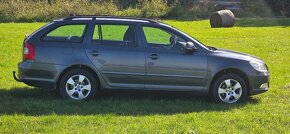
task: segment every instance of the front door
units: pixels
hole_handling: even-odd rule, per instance
[[[134,88],[143,89],[145,81],[145,62],[144,49],[138,43],[136,33],[137,29],[135,25],[119,24],[96,24],[94,30],[91,44],[86,47],[86,51],[88,56],[95,66],[97,70],[101,72],[102,76],[107,83],[111,88]]]
[[[143,29],[146,40],[146,80],[145,89],[153,89],[172,90],[176,89],[181,90],[203,90],[204,88],[205,80],[207,72],[207,57],[202,53],[198,51],[198,50],[191,54],[186,54],[182,48],[177,42],[186,42],[186,40],[167,30],[161,28],[148,26],[144,26]]]

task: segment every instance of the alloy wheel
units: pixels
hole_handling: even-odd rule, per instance
[[[242,95],[242,87],[240,83],[236,80],[232,79],[227,79],[222,82],[221,83],[219,86],[218,91],[218,95],[220,99],[224,102],[229,103],[234,103],[240,99]]]
[[[91,91],[91,83],[88,78],[83,75],[73,75],[67,80],[66,85],[66,91],[70,98],[77,100],[81,100],[87,98]]]

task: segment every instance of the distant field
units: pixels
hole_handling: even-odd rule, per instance
[[[192,132],[197,133],[290,133],[290,19],[246,19],[244,20],[239,20],[234,28],[223,28],[211,29],[208,21],[178,21],[166,20],[165,22],[174,26],[189,34],[197,39],[207,45],[234,50],[251,54],[262,58],[268,65],[271,73],[270,84],[270,90],[266,93],[256,96],[251,97],[248,102],[235,105],[227,105],[215,104],[205,97],[199,97],[188,93],[154,92],[107,92],[93,100],[85,102],[76,102],[61,99],[57,92],[44,90],[27,86],[23,84],[15,82],[12,77],[12,71],[17,69],[17,63],[21,61],[22,57],[22,43],[25,35],[30,33],[46,23],[0,23],[0,109],[0,133],[115,133],[188,133]]]

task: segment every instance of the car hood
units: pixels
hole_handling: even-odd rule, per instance
[[[244,53],[234,51],[225,49],[218,49],[214,51],[215,53],[216,54],[220,56],[230,58],[244,60],[249,61],[253,60],[264,63],[265,62],[261,61],[263,60],[255,56]]]

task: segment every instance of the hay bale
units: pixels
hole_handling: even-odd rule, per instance
[[[210,18],[210,24],[212,28],[221,27],[233,27],[235,22],[235,17],[233,13],[229,10],[222,10],[215,12]]]

